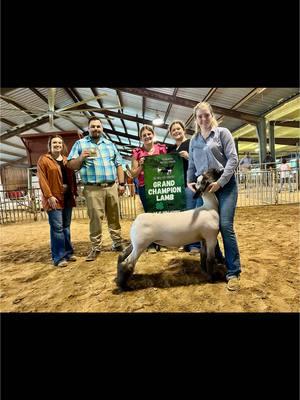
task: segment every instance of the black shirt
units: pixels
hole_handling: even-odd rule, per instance
[[[176,144],[168,144],[167,147],[167,152],[170,153],[178,153],[182,151],[187,151],[189,154],[189,149],[190,139],[185,140],[187,141],[182,142],[178,149]],[[187,185],[187,176],[188,164],[188,160],[182,157],[183,162],[184,174],[185,188]]]
[[[64,165],[63,160],[55,160],[59,166],[61,170],[63,179],[63,184],[64,184],[68,185],[67,189],[64,194],[64,199],[65,207],[71,207],[71,189],[70,185],[68,181],[67,171],[67,167]]]

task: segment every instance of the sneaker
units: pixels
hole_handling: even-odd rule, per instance
[[[190,255],[195,255],[200,253],[200,249],[195,247],[192,247],[189,252]]]
[[[182,246],[178,248],[178,252],[184,252],[185,250],[184,246]]]
[[[59,267],[64,267],[68,265],[68,262],[66,260],[62,260],[56,265],[54,266]]]
[[[91,250],[87,256],[86,259],[86,261],[94,261],[100,253],[100,250],[92,249]]]
[[[160,251],[163,252],[167,252],[168,251],[167,247],[163,246],[160,246]]]
[[[67,257],[67,261],[76,261],[77,260],[76,256],[72,255],[70,255],[68,259]]]
[[[123,244],[119,243],[121,244],[113,244],[111,250],[113,251],[120,252],[124,250],[124,248]]]
[[[233,291],[238,291],[240,289],[240,285],[239,278],[236,276],[234,276],[230,278],[229,279],[227,283],[227,286],[228,290]]]

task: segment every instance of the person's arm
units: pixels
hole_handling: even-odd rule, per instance
[[[194,192],[196,191],[194,185],[195,187],[195,175],[196,169],[194,161],[193,152],[193,142],[191,139],[189,146],[189,155],[187,175],[187,186]]]
[[[67,164],[68,168],[72,169],[73,170],[80,170],[84,161],[89,155],[89,150],[81,150],[81,146],[78,141],[76,141],[73,146],[68,156],[68,160]]]
[[[142,171],[143,170],[144,158],[143,156],[138,162],[134,157],[132,157],[131,170],[133,178],[138,177]]]
[[[43,156],[41,156],[38,161],[37,166],[37,173],[41,190],[50,207],[55,210],[58,202],[57,197],[53,196],[47,176],[47,167],[44,161],[43,160]]]
[[[125,178],[123,169],[121,164],[117,168],[118,186],[118,191],[120,195],[124,195],[123,194],[125,191]]]
[[[69,168],[73,170],[77,170],[81,169],[82,165],[84,161],[89,155],[89,151],[87,150],[83,150],[81,154],[77,158],[69,160],[67,163],[68,168]]]
[[[234,140],[230,131],[226,128],[222,128],[222,131],[220,137],[222,143],[223,149],[224,154],[227,160],[224,170],[221,176],[217,182],[220,187],[224,187],[232,177],[238,165],[238,157],[235,145]]]

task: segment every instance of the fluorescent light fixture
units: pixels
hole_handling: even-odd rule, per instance
[[[154,120],[153,118],[152,124],[155,126],[161,126],[164,122],[164,120],[160,117],[158,113],[156,113],[156,116]]]

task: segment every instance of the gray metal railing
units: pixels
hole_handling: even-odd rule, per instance
[[[235,172],[239,190],[237,207],[254,206],[277,204],[291,204],[300,202],[299,169],[293,169],[284,179],[278,170],[252,170],[246,173],[239,171]],[[6,190],[0,191],[0,224],[15,222],[29,221],[31,220],[35,221],[47,219],[47,214],[42,207],[40,187],[31,189],[19,187],[18,189],[10,190],[6,187]],[[135,195],[134,184],[126,185],[124,196],[120,196],[120,218],[125,219],[134,220],[138,213],[142,212],[139,196]],[[79,186],[78,191],[79,195],[76,199],[76,206],[73,210],[73,219],[82,219],[88,217],[84,196],[82,194],[82,188]]]

